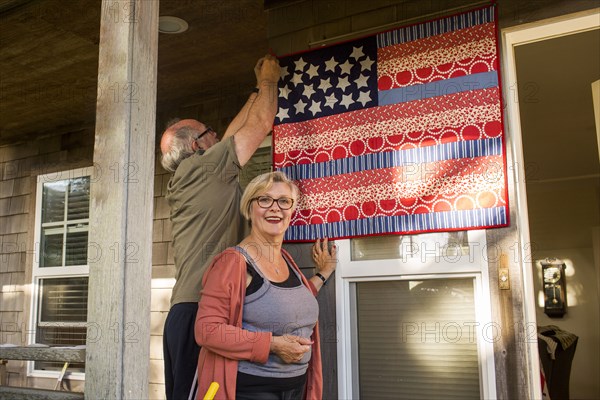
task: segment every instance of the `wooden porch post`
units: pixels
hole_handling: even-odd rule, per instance
[[[152,228],[157,54],[159,0],[103,0],[100,34],[98,86],[94,156],[94,172],[91,193],[90,244],[90,264],[85,395],[86,399],[148,399]]]

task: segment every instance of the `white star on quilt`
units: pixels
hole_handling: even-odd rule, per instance
[[[343,95],[342,99],[340,103],[342,105],[348,109],[350,105],[354,103],[354,102],[352,99],[352,93],[351,93],[347,95]]]
[[[288,74],[288,70],[287,67],[282,67],[284,66],[280,67],[280,79],[284,79]]]
[[[311,64],[306,72],[306,73],[309,77],[309,79],[313,79],[312,78],[319,75],[318,72],[318,67],[317,65],[313,65]]]
[[[338,100],[337,99],[335,96],[335,94],[330,94],[332,95],[326,96],[325,105],[333,109]]]
[[[301,100],[299,100],[294,106],[296,110],[296,114],[300,114],[305,112],[305,109],[307,105],[308,104]]]
[[[337,88],[341,89],[343,93],[347,87],[351,85],[349,82],[348,77],[341,77],[343,78],[339,78],[338,81]]]
[[[330,78],[329,78],[321,80],[318,88],[324,92],[328,89],[332,87],[330,80]]]
[[[353,47],[353,50],[349,58],[352,57],[356,59],[357,60],[364,55],[363,51],[362,50],[362,46],[360,47]]]
[[[287,98],[289,96],[290,90],[287,86],[285,86],[280,88],[279,89],[279,97]]]
[[[305,67],[307,64],[301,57],[295,64],[295,71],[303,71]]]
[[[348,59],[345,63],[340,65],[341,70],[340,75],[347,74],[349,75],[351,71],[352,65]]]
[[[371,98],[368,92],[363,92],[361,91],[359,96],[357,100],[359,103],[360,101],[363,106],[364,107],[370,100],[371,102]]]
[[[368,78],[368,76],[365,76],[361,74],[358,79],[357,78],[355,82],[357,86],[357,88],[365,87],[368,87],[368,82],[367,84]]]
[[[304,91],[302,94],[310,99],[310,98],[315,92],[312,85],[307,85],[304,87]]]
[[[315,115],[319,112],[321,112],[321,106],[320,102],[313,102],[309,110],[313,115]]]
[[[290,82],[296,86],[302,83],[302,74],[294,74]]]
[[[280,121],[283,121],[284,118],[289,118],[288,111],[289,111],[288,109],[280,108],[278,112],[277,117]]]
[[[328,71],[335,72],[335,67],[336,67],[338,63],[335,60],[333,56],[331,56],[333,57],[329,60],[325,62],[325,70]]]
[[[361,71],[364,70],[370,70],[372,65],[374,62],[374,61],[367,57],[367,59],[360,61],[361,67]]]

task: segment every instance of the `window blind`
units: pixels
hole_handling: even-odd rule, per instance
[[[40,260],[40,267],[51,267],[81,265],[87,265],[87,258],[89,222],[90,180],[88,175],[80,178],[44,183],[43,187],[42,208],[42,230]]]
[[[52,323],[85,322],[87,317],[88,277],[75,277],[71,278],[53,278],[40,280],[40,294],[41,302],[40,323]]]
[[[70,278],[46,278],[40,280],[39,289],[40,306],[39,319],[36,331],[36,343],[46,344],[50,346],[70,346],[85,345],[86,339],[86,331],[88,288],[88,277],[74,277]],[[34,368],[41,370],[61,370],[63,363],[46,362],[37,361]],[[69,366],[71,372],[77,371],[84,372],[84,363],[75,363]]]
[[[73,179],[69,181],[68,203],[67,218],[70,221],[89,218],[90,185],[90,181],[89,177],[83,177],[79,178]]]

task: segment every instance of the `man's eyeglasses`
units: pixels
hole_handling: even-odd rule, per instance
[[[274,199],[269,196],[259,196],[252,199],[252,200],[256,200],[258,205],[262,208],[266,209],[271,207],[276,201],[279,207],[279,208],[283,210],[287,210],[291,208],[294,204],[294,200],[286,197],[282,197],[278,199]]]
[[[195,141],[198,140],[210,132],[214,132],[214,130],[209,126],[207,126],[205,131],[204,131],[201,133],[194,139]]]

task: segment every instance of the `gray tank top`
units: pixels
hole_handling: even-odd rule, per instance
[[[263,279],[263,285],[255,292],[245,297],[243,308],[242,328],[252,332],[258,332],[271,331],[275,337],[289,334],[309,338],[312,334],[318,318],[318,304],[315,297],[309,289],[302,284],[296,287],[286,288],[275,286],[264,276],[254,261],[239,245],[236,249],[243,254],[255,270]],[[238,363],[238,371],[257,376],[283,378],[293,377],[302,375],[306,372],[312,351],[308,351],[299,363],[285,364],[278,355],[270,353],[267,361],[264,365],[243,360]],[[291,273],[295,274],[301,280],[299,273],[294,268],[288,267]]]

